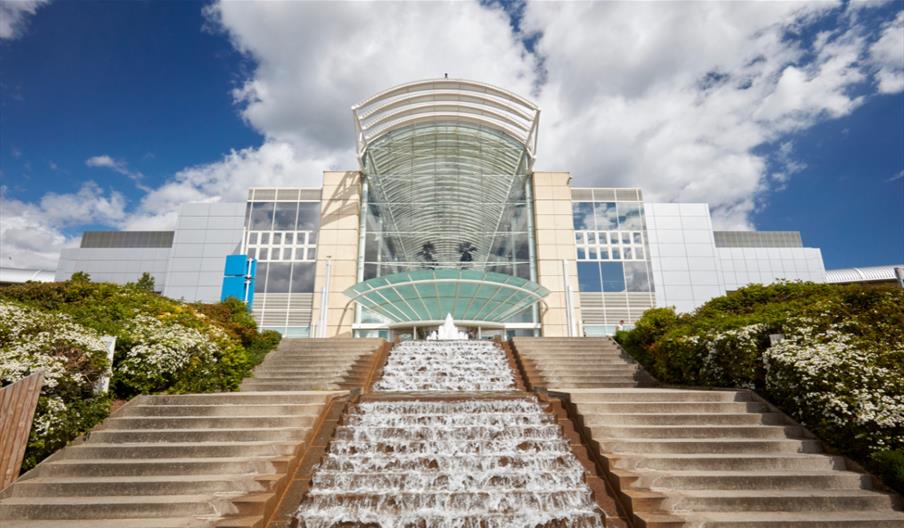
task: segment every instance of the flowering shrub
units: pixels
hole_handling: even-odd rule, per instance
[[[70,317],[62,314],[51,314],[0,300],[0,385],[9,385],[39,370],[44,370],[44,383],[36,410],[23,468],[28,469],[76,436],[86,431],[105,417],[109,407],[109,398],[105,395],[94,395],[94,386],[107,368],[106,347],[96,332],[72,321]]]
[[[79,434],[88,430],[107,415],[111,397],[126,398],[142,393],[163,392],[206,392],[235,390],[253,366],[278,344],[280,335],[272,332],[259,333],[253,320],[242,303],[235,301],[210,305],[181,303],[161,296],[139,286],[92,283],[85,277],[74,277],[70,281],[58,283],[29,283],[0,289],[0,381],[5,384],[18,380],[39,368],[45,369],[45,384],[38,406],[24,468],[29,468]],[[116,343],[110,396],[95,396],[92,388],[107,367],[105,347],[100,340],[101,335],[116,336]]]
[[[904,290],[892,287],[823,285],[783,283],[769,286],[751,286],[712,300],[691,314],[662,313],[670,309],[649,310],[637,323],[634,330],[620,333],[617,338],[627,350],[655,376],[666,383],[755,389],[805,425],[826,442],[881,475],[887,483],[900,491],[904,482]],[[783,334],[786,338],[770,348],[769,334]]]

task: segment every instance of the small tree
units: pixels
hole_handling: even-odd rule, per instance
[[[156,292],[155,284],[155,280],[153,276],[148,272],[144,272],[137,281],[136,285],[138,289],[149,292]]]
[[[91,282],[90,276],[87,272],[79,271],[72,274],[69,281],[80,283],[84,283]]]

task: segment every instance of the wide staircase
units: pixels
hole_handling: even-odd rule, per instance
[[[305,443],[330,398],[345,392],[305,392],[227,393],[136,397],[87,435],[47,459],[0,494],[0,525],[5,528],[80,527],[111,527],[157,528],[227,526],[256,526],[255,519],[263,519],[264,510],[278,499],[275,492],[287,479],[293,462],[305,448]],[[235,524],[228,522],[229,517],[244,520]]]
[[[820,444],[809,432],[749,391],[648,388],[656,382],[622,352],[615,342],[606,338],[574,338],[556,339],[514,338],[514,344],[531,386],[544,388],[565,399],[570,414],[634,526],[649,528],[715,527],[761,528],[904,527],[901,496],[880,490],[876,479],[849,465],[843,457],[825,455]]]
[[[652,385],[656,382],[609,337],[596,338],[514,337],[513,344],[519,355],[531,388],[559,387],[575,387],[579,388],[600,387],[612,388],[619,387],[632,387]]]
[[[245,391],[330,390],[355,388],[363,385],[371,369],[376,355],[385,342],[381,339],[329,338],[325,339],[284,339],[275,351],[270,353],[261,364],[254,369],[252,376],[243,382],[240,390]]]

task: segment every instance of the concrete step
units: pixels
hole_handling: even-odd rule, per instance
[[[777,413],[674,413],[659,412],[655,413],[608,413],[590,414],[584,417],[584,425],[589,426],[606,425],[610,426],[621,425],[646,425],[669,426],[702,425],[742,425],[779,424],[783,423],[783,417]]]
[[[213,416],[227,416],[231,417],[250,416],[318,416],[324,406],[319,403],[302,403],[300,404],[256,404],[234,405],[133,405],[123,410],[123,416],[173,417],[180,416],[192,416],[196,417]]]
[[[296,388],[303,390],[316,390],[331,391],[341,388],[338,382],[328,381],[316,381],[318,380],[308,381],[282,382],[269,382],[266,380],[257,380],[250,378],[243,382],[240,386],[240,390],[265,391],[271,390],[274,391],[281,391],[290,390]]]
[[[788,453],[756,454],[678,454],[652,455],[645,453],[619,453],[612,458],[616,467],[630,470],[685,471],[697,470],[704,471],[794,471],[798,470],[809,471],[826,471],[836,469],[844,469],[845,465],[842,458],[816,454],[812,455]]]
[[[595,426],[591,428],[594,438],[599,437],[622,439],[701,439],[705,440],[724,439],[773,439],[796,438],[800,436],[803,429],[797,426],[735,425],[688,425],[680,426],[662,425],[635,426],[629,425],[608,425],[606,426]]]
[[[50,519],[77,519],[110,518],[127,519],[134,518],[214,515],[219,512],[210,495],[152,495],[150,496],[108,496],[86,497],[12,497],[0,503],[0,520]],[[226,497],[219,501],[225,506]]]
[[[818,453],[822,451],[818,442],[813,440],[779,439],[729,439],[707,440],[694,438],[674,439],[667,438],[651,439],[606,438],[593,436],[594,440],[605,446],[606,450],[617,454],[624,453],[635,453],[640,452],[666,454],[745,454],[768,453]]]
[[[212,521],[202,515],[195,517],[186,517],[128,518],[128,525],[121,519],[92,519],[88,520],[78,519],[38,520],[5,520],[2,528],[130,528],[210,528]]]
[[[128,416],[110,418],[104,422],[103,428],[122,430],[131,429],[218,429],[230,428],[237,429],[248,428],[301,427],[313,425],[316,419],[315,415],[293,416],[265,416],[170,416],[162,417]]]
[[[584,382],[579,383],[573,382],[563,382],[559,383],[547,382],[546,386],[562,392],[570,392],[576,389],[595,389],[618,388],[630,389],[637,388],[638,382],[634,380],[629,381],[606,381]]]
[[[720,471],[671,470],[660,472],[649,471],[641,475],[638,485],[657,490],[676,490],[679,495],[692,490],[790,490],[869,489],[869,478],[865,475],[848,471],[806,471],[800,470],[791,472],[777,471]]]
[[[199,475],[231,474],[238,473],[273,473],[276,466],[285,462],[286,457],[244,457],[194,458],[170,458],[96,459],[66,459],[54,460],[42,467],[38,475],[42,477],[116,476],[182,475],[186,474]]]
[[[703,511],[707,512],[730,511],[765,511],[804,512],[808,511],[825,512],[844,510],[853,511],[867,511],[893,508],[898,504],[893,495],[866,490],[856,489],[796,490],[791,489],[771,490],[719,490],[683,490],[681,495],[667,500],[668,507],[676,511]]]
[[[703,528],[901,528],[904,524],[904,513],[891,511],[867,512],[836,511],[812,513],[762,512],[700,512],[693,515],[693,520],[698,521]]]
[[[747,396],[741,391],[721,391],[658,389],[639,389],[628,391],[574,391],[570,394],[572,402],[579,404],[588,403],[633,402],[639,403],[646,402],[720,402],[745,401]]]
[[[645,413],[673,413],[677,414],[704,413],[708,414],[715,413],[742,413],[749,412],[754,413],[764,411],[768,408],[763,404],[756,402],[690,402],[686,401],[656,402],[632,402],[583,403],[579,405],[580,412],[587,418],[595,415]]]
[[[211,442],[279,441],[302,440],[309,429],[308,427],[284,427],[280,428],[256,428],[252,429],[242,428],[207,429],[177,429],[159,430],[153,429],[141,430],[137,429],[123,430],[104,429],[92,432],[91,437],[93,441],[109,443],[138,442]]]
[[[332,393],[320,391],[280,391],[278,392],[266,392],[262,393],[244,392],[173,395],[149,396],[146,404],[152,405],[156,404],[169,405],[236,405],[259,404],[292,404],[313,403],[322,404]],[[334,390],[332,394],[338,394]]]
[[[267,491],[266,480],[261,481],[248,474],[241,473],[227,474],[206,475],[139,475],[135,476],[73,477],[38,477],[18,481],[12,489],[12,496],[23,497],[62,496],[163,495],[182,495],[218,493]],[[264,475],[258,477],[275,477],[276,474]]]
[[[110,443],[90,442],[70,448],[63,453],[64,459],[133,459],[137,457],[146,458],[177,458],[181,457],[200,458],[208,458],[254,456],[283,456],[292,454],[297,447],[303,445],[296,442],[281,442],[260,441],[256,442],[207,442],[203,443],[191,442],[145,443]]]

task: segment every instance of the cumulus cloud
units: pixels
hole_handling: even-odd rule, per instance
[[[542,109],[537,170],[571,170],[577,186],[642,186],[648,200],[710,202],[718,227],[750,227],[750,217],[771,189],[780,189],[803,167],[793,154],[793,135],[820,121],[850,114],[872,93],[903,90],[901,13],[878,26],[860,23],[880,2],[849,3],[811,2],[656,4],[620,2],[520,3],[517,25],[499,4],[471,2],[433,3],[219,2],[205,8],[209,29],[225,33],[235,48],[253,60],[254,68],[232,93],[239,113],[264,139],[261,146],[234,151],[211,163],[185,168],[147,194],[126,215],[110,221],[112,226],[134,229],[172,228],[178,205],[188,201],[244,200],[248,186],[319,185],[322,169],[356,169],[350,105],[393,85],[422,78],[471,78],[495,84],[536,100]],[[94,166],[130,173],[129,166],[103,154],[87,160]]]
[[[48,0],[5,0],[0,2],[0,40],[11,40],[17,38],[22,35],[26,25],[28,17],[35,14],[39,7],[48,2]]]
[[[93,182],[88,181],[75,193],[46,193],[37,203],[29,203],[7,197],[6,188],[0,188],[0,260],[3,266],[26,268],[54,269],[61,249],[76,244],[80,236],[70,236],[66,234],[70,228],[94,224],[109,225],[118,225],[127,217],[125,198],[118,192],[106,192]]]
[[[127,177],[135,183],[136,187],[150,193],[151,189],[142,183],[143,175],[140,171],[134,171],[129,169],[127,162],[121,160],[117,160],[105,154],[91,157],[87,159],[85,163],[87,167],[102,168],[107,168]]]
[[[881,37],[870,47],[870,56],[878,70],[876,74],[879,91],[883,93],[895,93],[904,91],[904,10],[902,10],[893,21],[889,22],[885,25]]]

